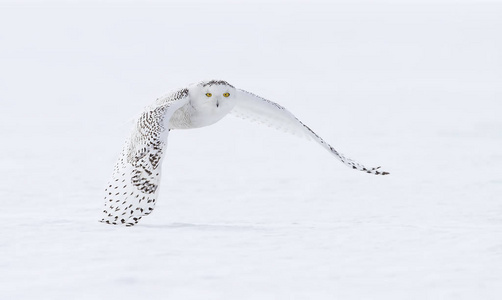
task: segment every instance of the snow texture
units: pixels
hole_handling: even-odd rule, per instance
[[[258,2],[118,2],[10,2],[0,3],[0,160],[1,166],[0,299],[502,299],[502,37],[502,4],[496,1],[430,2]],[[367,165],[380,165],[392,174],[377,177],[349,169],[314,143],[230,116],[212,126],[191,130],[175,130],[170,133],[156,210],[135,227],[110,226],[98,222],[102,209],[104,188],[132,124],[128,121],[144,107],[168,91],[208,78],[217,78],[281,104],[341,152]]]

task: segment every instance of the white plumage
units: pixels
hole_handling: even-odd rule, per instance
[[[160,181],[162,160],[164,156],[168,134],[171,129],[183,129],[203,127],[213,124],[230,113],[241,118],[255,120],[296,135],[312,139],[317,142],[343,163],[351,168],[378,175],[388,175],[377,168],[368,168],[342,155],[309,128],[283,107],[278,104],[243,90],[237,89],[225,81],[217,80],[201,82],[173,92],[164,97],[158,99],[144,110],[135,123],[131,136],[127,139],[121,154],[116,164],[110,181],[105,190],[105,205],[101,221],[110,224],[123,224],[129,226],[135,225],[142,217],[151,213],[154,209],[158,194],[158,186]]]

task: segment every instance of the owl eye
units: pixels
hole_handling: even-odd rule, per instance
[[[228,93],[224,93],[223,95],[224,97],[228,97],[231,95]]]
[[[205,94],[207,97],[211,97],[213,95],[211,93],[207,93]]]

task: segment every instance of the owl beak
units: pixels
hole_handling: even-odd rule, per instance
[[[219,100],[217,100],[216,102],[216,106],[218,109],[219,105]]]

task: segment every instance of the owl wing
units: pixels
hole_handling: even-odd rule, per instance
[[[135,225],[142,217],[149,214],[153,211],[157,197],[161,173],[161,166],[165,153],[169,130],[168,126],[169,120],[175,111],[189,102],[188,90],[184,89],[172,93],[165,97],[159,99],[152,105],[146,108],[136,120],[131,135],[127,140],[116,164],[110,181],[105,190],[105,206],[103,212],[103,218],[99,221],[110,224],[123,224],[129,226]]]
[[[380,167],[372,168],[368,168],[345,156],[336,150],[313,131],[299,120],[291,113],[279,104],[263,98],[249,92],[242,90],[237,90],[237,95],[235,99],[236,103],[235,107],[231,112],[232,115],[245,119],[258,122],[292,134],[314,140],[326,149],[344,164],[354,169],[377,175],[386,175],[390,173],[380,171]]]

